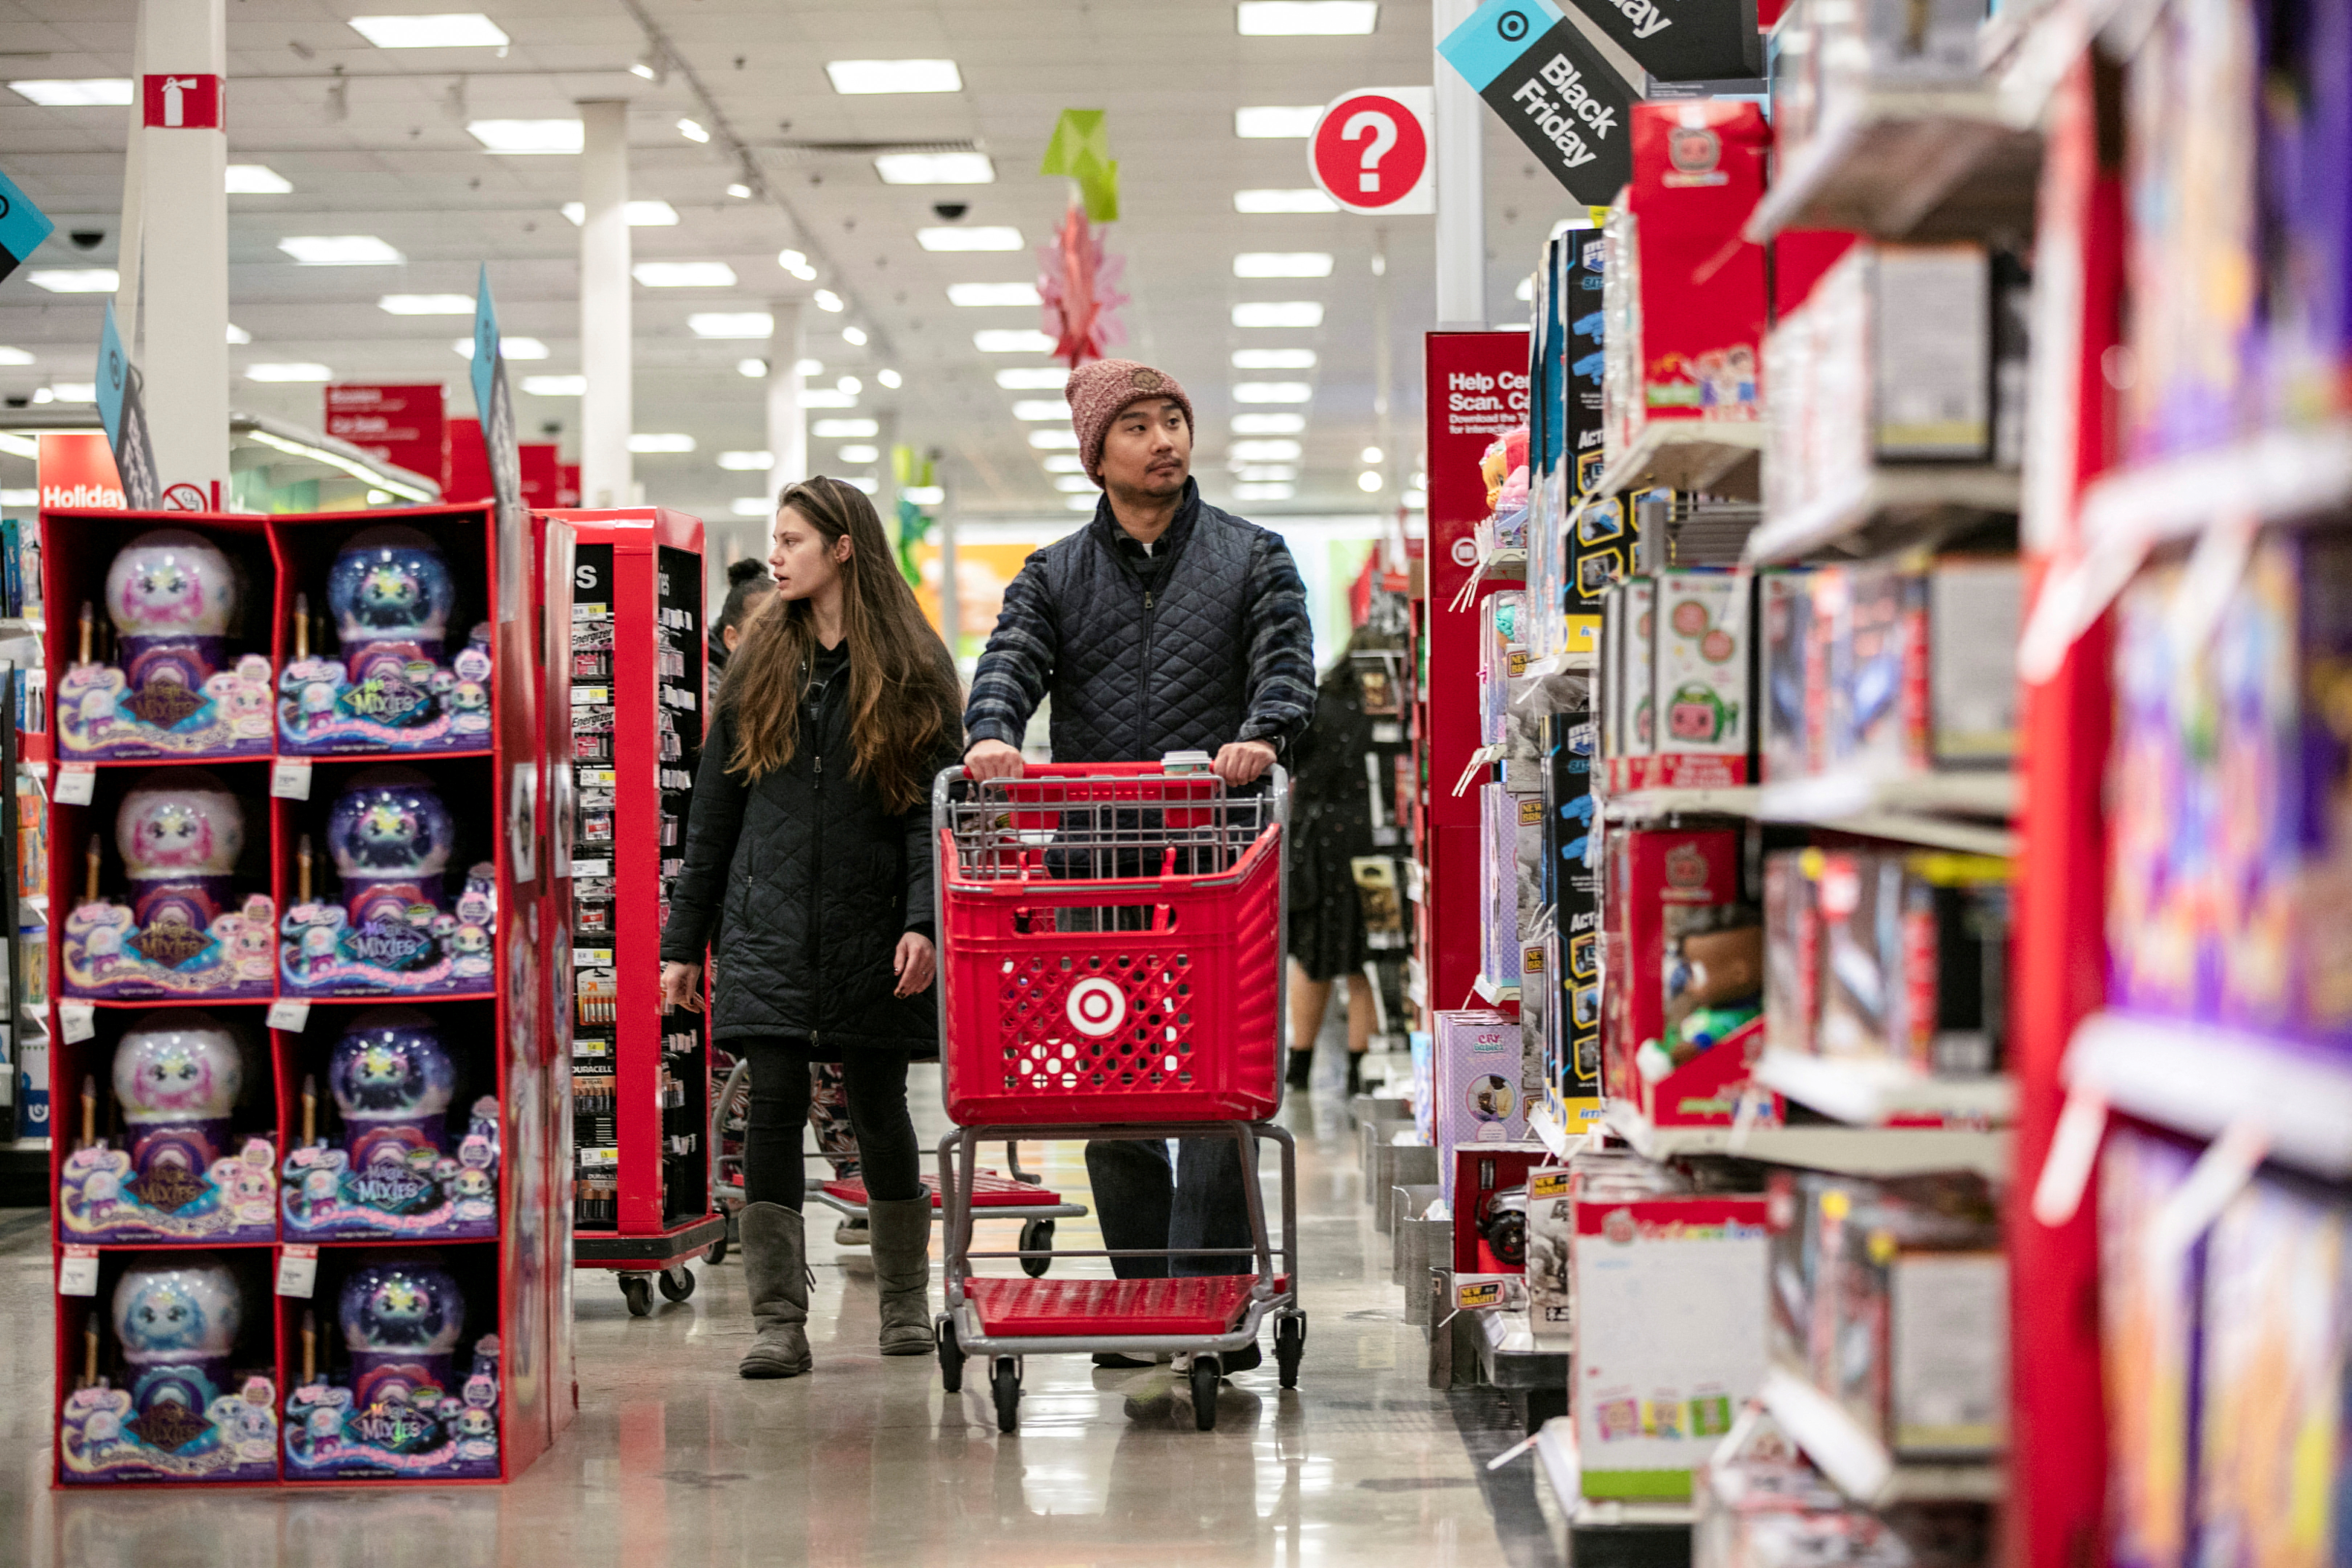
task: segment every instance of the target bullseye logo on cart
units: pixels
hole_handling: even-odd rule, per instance
[[[1065,1010],[1071,1024],[1086,1035],[1099,1037],[1116,1032],[1126,1021],[1129,1008],[1122,990],[1109,980],[1095,977],[1081,981],[1068,991]]]

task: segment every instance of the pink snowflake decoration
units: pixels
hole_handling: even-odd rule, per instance
[[[1080,205],[1074,201],[1050,243],[1037,249],[1041,269],[1038,285],[1044,305],[1042,330],[1055,340],[1053,354],[1075,369],[1088,361],[1106,358],[1108,350],[1127,341],[1124,327],[1115,312],[1129,300],[1118,288],[1125,259],[1105,254],[1100,226],[1089,225]]]

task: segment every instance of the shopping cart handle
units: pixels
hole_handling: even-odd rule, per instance
[[[1162,763],[1156,761],[1066,763],[1026,763],[1020,779],[1157,776],[1166,772]],[[1212,779],[1217,775],[1206,771],[1195,774],[1170,775]]]

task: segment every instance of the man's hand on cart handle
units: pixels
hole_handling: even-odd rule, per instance
[[[1276,752],[1274,747],[1261,741],[1245,741],[1225,744],[1218,752],[1213,764],[1214,773],[1230,786],[1238,787],[1255,782],[1276,761]]]
[[[974,743],[966,753],[964,763],[968,776],[974,781],[1020,778],[1024,772],[1024,757],[1018,749],[998,740],[986,739]]]
[[[920,932],[910,931],[901,934],[894,960],[894,973],[899,977],[895,995],[904,997],[919,994],[930,985],[936,972],[936,954],[933,942]]]
[[[701,973],[700,965],[667,961],[662,966],[661,987],[664,1011],[702,1011],[702,1002],[698,993]]]

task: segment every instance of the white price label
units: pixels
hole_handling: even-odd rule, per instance
[[[307,801],[310,797],[313,765],[309,759],[299,758],[278,759],[273,767],[269,792],[273,797]]]
[[[575,878],[604,878],[611,875],[610,859],[593,859],[589,860],[575,860],[572,865],[572,872]]]
[[[64,1041],[69,1044],[88,1040],[94,1036],[95,1005],[86,1002],[60,1002],[58,1005],[58,1019]]]
[[[58,1291],[60,1296],[95,1297],[98,1290],[100,1258],[99,1248],[92,1246],[67,1246],[59,1268]]]
[[[306,1028],[310,1005],[307,999],[279,999],[272,1003],[267,1015],[267,1025],[270,1029],[299,1033]]]
[[[87,805],[92,802],[96,773],[91,763],[61,763],[52,792],[52,802],[58,805]]]
[[[314,1294],[318,1268],[319,1249],[315,1245],[288,1245],[281,1247],[275,1289],[278,1296],[310,1300]]]

